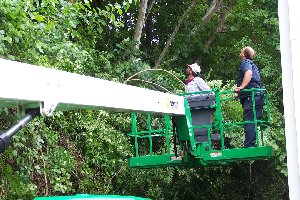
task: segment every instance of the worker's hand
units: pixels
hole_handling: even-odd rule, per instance
[[[236,89],[235,87],[235,92],[239,93],[242,89],[245,89],[242,87],[237,87]]]

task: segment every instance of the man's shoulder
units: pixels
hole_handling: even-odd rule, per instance
[[[200,86],[202,91],[203,90],[211,90],[207,83],[205,82],[207,81],[203,81],[205,80],[200,77],[195,77],[194,81],[195,80]]]
[[[241,61],[241,64],[253,64],[253,61],[249,59],[245,59]]]
[[[253,61],[249,59],[244,59],[246,60],[242,60],[240,66],[241,70],[246,71],[248,70],[252,70]]]
[[[194,80],[197,81],[205,81],[200,77],[195,77]]]

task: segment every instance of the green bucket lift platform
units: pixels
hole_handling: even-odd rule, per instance
[[[143,119],[145,123],[138,123],[138,113],[132,113],[132,131],[129,135],[134,138],[135,156],[130,159],[129,165],[133,168],[146,168],[161,167],[184,166],[192,167],[197,166],[222,165],[237,161],[248,160],[269,159],[273,154],[272,146],[265,146],[263,129],[268,126],[270,119],[270,111],[267,90],[260,88],[254,89],[244,90],[252,93],[252,98],[253,108],[255,108],[254,96],[258,93],[264,93],[265,97],[264,115],[264,119],[259,120],[255,117],[253,121],[236,122],[224,120],[222,105],[230,103],[230,101],[236,101],[233,97],[233,91],[220,91],[217,89],[210,91],[205,91],[181,95],[186,96],[184,104],[185,106],[185,115],[172,115],[164,114],[160,129],[153,128],[151,120],[157,120],[157,116],[152,117],[150,113]],[[255,125],[256,137],[256,147],[245,148],[237,147],[230,147],[225,144],[226,133],[228,130],[235,131],[241,131],[245,123],[252,123]],[[155,141],[164,143],[157,148],[154,143]],[[139,131],[141,124],[148,130]],[[256,117],[255,109],[253,109],[254,114]]]

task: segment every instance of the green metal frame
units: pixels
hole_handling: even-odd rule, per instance
[[[177,160],[172,161],[170,158],[175,156],[175,154],[171,152],[171,140],[170,142],[171,132],[172,128],[170,123],[170,115],[164,114],[164,129],[160,129],[154,130],[151,124],[151,115],[147,113],[147,125],[146,125],[148,130],[144,131],[139,131],[137,124],[137,113],[131,113],[132,125],[132,132],[128,135],[134,137],[135,149],[135,154],[129,161],[130,166],[140,168],[161,166],[176,165],[180,164]],[[153,137],[160,137],[164,139],[165,143],[166,153],[157,155],[153,151]],[[144,138],[149,138],[149,155],[140,155],[139,149],[139,145],[138,140]]]
[[[215,104],[209,107],[215,109],[214,115],[215,119],[213,123],[196,126],[192,126],[192,116],[188,102],[185,98],[185,116],[172,116],[175,118],[179,143],[180,144],[176,146],[181,149],[181,153],[176,158],[174,148],[171,144],[172,128],[170,117],[169,115],[164,115],[164,121],[165,125],[163,129],[154,130],[151,124],[151,114],[147,115],[147,131],[138,131],[137,124],[137,114],[132,112],[132,131],[129,135],[134,137],[135,145],[135,155],[130,159],[129,163],[130,167],[137,168],[147,168],[184,165],[187,166],[203,166],[224,164],[241,160],[269,159],[273,154],[271,146],[265,146],[263,138],[263,131],[258,132],[258,126],[268,126],[270,119],[270,115],[269,96],[266,90],[262,88],[255,88],[251,89],[246,89],[242,92],[251,92],[251,97],[253,106],[254,120],[252,121],[236,122],[225,122],[223,118],[222,109],[222,102],[237,100],[233,97],[225,97],[231,95],[233,96],[234,91],[219,91],[219,89],[215,89],[210,91],[205,91],[190,93],[178,94],[182,96],[202,94],[214,92],[215,96]],[[242,129],[245,123],[255,123],[256,139],[257,147],[247,148],[235,148],[229,149],[225,147],[224,141],[225,131],[230,130]],[[265,96],[265,103],[264,110],[267,112],[266,119],[258,120],[256,118],[256,114],[254,97],[258,92],[262,93],[263,92]],[[153,152],[153,137],[161,137],[165,142],[166,153],[159,153]],[[197,128],[202,128],[207,129],[207,136],[208,140],[205,142],[195,142],[194,131]],[[144,155],[140,155],[138,142],[140,138],[149,138],[149,154]],[[211,135],[213,131],[217,131],[220,136],[220,149],[214,149],[212,143]]]

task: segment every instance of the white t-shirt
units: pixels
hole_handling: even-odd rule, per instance
[[[211,90],[211,89],[202,78],[198,77],[195,77],[194,79],[185,86],[185,92],[188,93],[193,92],[197,92],[207,90]]]

